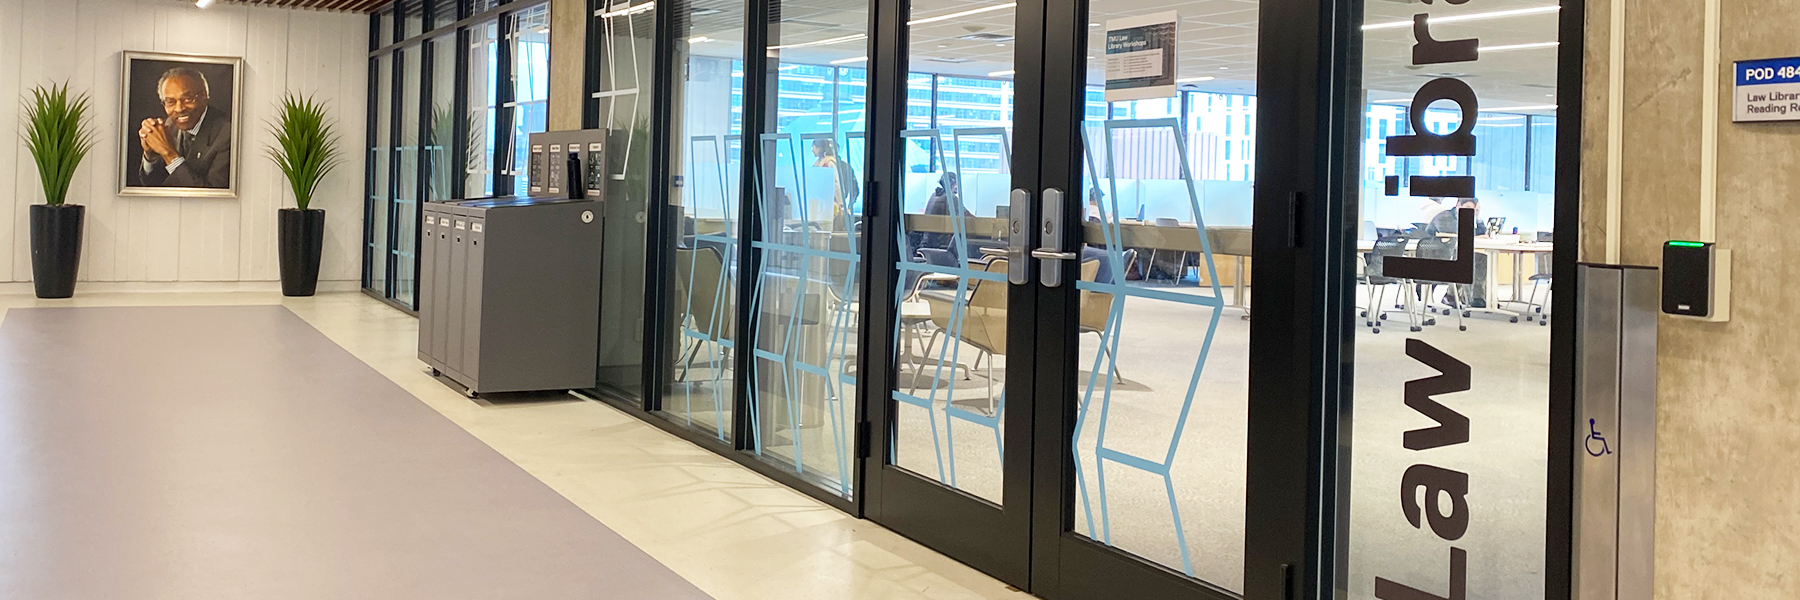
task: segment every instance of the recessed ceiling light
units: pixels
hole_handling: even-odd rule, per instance
[[[1202,76],[1198,77],[1183,78],[1175,80],[1178,83],[1193,83],[1213,80],[1217,78],[1210,76]]]
[[[948,20],[960,17],[1013,8],[1017,6],[1017,1],[1004,4],[984,7],[909,21],[907,25],[918,25]]]
[[[869,36],[865,34],[854,34],[813,41],[800,43],[771,46],[767,49],[774,50],[828,45],[865,39]]]
[[[1219,66],[1219,70],[1229,70],[1229,67],[1222,67],[1224,66],[1220,67]]]
[[[939,44],[938,43],[937,48],[942,49],[951,47],[947,44]]]
[[[1004,43],[998,43],[994,45],[997,47],[1004,47],[1007,45]]]
[[[834,65],[853,64],[851,63],[865,62],[868,60],[868,56],[861,56],[859,57],[849,58],[830,61],[830,64]]]
[[[215,0],[196,0],[195,3],[196,7],[203,9],[208,8],[215,3]]]
[[[688,44],[694,44],[707,42],[712,41],[712,38],[705,36],[695,36],[687,39]]]
[[[1440,17],[1428,17],[1427,22],[1431,24],[1447,23],[1519,16],[1556,12],[1560,10],[1560,6],[1541,6],[1535,7]],[[1414,21],[1410,20],[1386,22],[1365,25],[1361,28],[1366,31],[1370,30],[1411,27]]]
[[[988,76],[993,77],[1011,76],[1016,74],[1016,70],[1005,70],[1001,71],[997,71],[988,73]]]
[[[1533,49],[1552,48],[1557,47],[1560,43],[1554,42],[1545,42],[1483,47],[1477,48],[1480,53],[1486,53]]]
[[[1100,27],[1102,23],[1096,22],[1091,22],[1088,27]]]

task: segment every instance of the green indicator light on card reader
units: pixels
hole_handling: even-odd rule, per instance
[[[1681,247],[1698,248],[1703,247],[1707,244],[1701,242],[1685,241],[1669,241],[1667,245]]]

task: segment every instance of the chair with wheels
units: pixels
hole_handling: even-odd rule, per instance
[[[1407,292],[1404,280],[1383,275],[1383,267],[1387,258],[1404,257],[1411,240],[1405,235],[1396,233],[1378,238],[1368,256],[1361,281],[1367,288],[1367,308],[1360,313],[1365,319],[1365,325],[1371,328],[1373,333],[1380,333],[1380,326],[1392,310],[1386,308],[1387,293],[1390,288],[1398,289],[1402,302],[1403,312],[1408,318],[1410,331],[1417,332],[1422,330],[1418,316],[1411,311],[1412,301],[1403,297]]]

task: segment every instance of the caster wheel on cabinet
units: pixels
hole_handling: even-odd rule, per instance
[[[1410,329],[1411,332],[1418,332],[1422,331],[1422,327],[1418,326],[1412,326]]]
[[[1459,325],[1459,331],[1467,332],[1467,328],[1466,325]]]
[[[1517,317],[1513,317],[1509,319],[1510,324],[1511,323],[1515,323],[1519,322],[1518,318]]]

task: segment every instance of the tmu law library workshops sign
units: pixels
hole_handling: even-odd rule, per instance
[[[1800,120],[1800,57],[1793,57],[1736,62],[1733,92],[1733,122],[1790,121]]]

